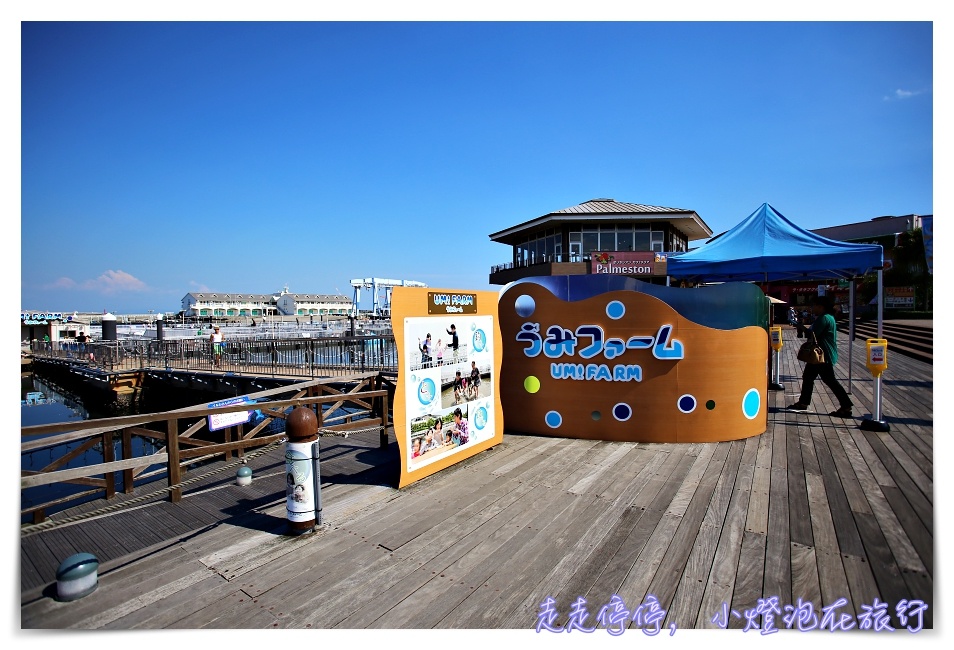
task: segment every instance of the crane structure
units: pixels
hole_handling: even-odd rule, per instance
[[[402,286],[413,287],[427,287],[426,283],[410,280],[401,280],[371,277],[373,278],[351,279],[351,285],[353,289],[353,299],[351,315],[356,318],[359,313],[359,302],[362,289],[370,289],[372,293],[372,308],[371,313],[372,317],[390,317],[392,287]],[[385,289],[385,297],[382,305],[379,293],[380,288]]]

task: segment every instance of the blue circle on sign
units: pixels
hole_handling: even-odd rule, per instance
[[[619,301],[610,301],[606,307],[606,313],[609,318],[616,320],[622,318],[625,313],[625,306]]]
[[[426,378],[419,383],[418,392],[418,400],[424,405],[428,405],[435,399],[436,393],[436,386],[434,381],[430,378]]]
[[[677,404],[678,409],[683,413],[690,413],[694,411],[697,405],[695,397],[690,394],[685,394],[678,399]]]
[[[613,414],[616,419],[621,422],[626,421],[631,417],[632,413],[632,408],[628,404],[624,403],[617,403],[613,408]]]
[[[756,388],[752,388],[745,393],[742,403],[742,408],[744,416],[748,419],[753,419],[759,414],[761,403],[761,398],[759,392]]]
[[[487,411],[485,407],[481,407],[476,410],[474,417],[474,425],[477,430],[482,430],[486,426],[487,422]]]
[[[535,310],[535,301],[530,295],[520,295],[515,302],[515,310],[519,317],[528,317],[532,315]]]
[[[482,329],[477,329],[474,334],[473,339],[473,348],[475,352],[480,352],[484,350],[486,346],[486,335]]]
[[[547,425],[552,428],[558,428],[562,423],[562,417],[557,411],[551,411],[546,414],[545,419]]]

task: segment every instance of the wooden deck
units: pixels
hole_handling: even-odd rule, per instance
[[[768,432],[743,441],[701,444],[635,444],[505,435],[503,444],[400,491],[393,489],[397,460],[396,444],[379,451],[377,434],[321,441],[325,525],[317,534],[285,537],[283,463],[279,452],[253,460],[256,477],[251,487],[234,486],[232,471],[187,492],[181,504],[158,501],[133,510],[28,536],[21,540],[21,624],[23,628],[144,629],[167,628],[534,628],[544,599],[552,597],[559,615],[553,625],[565,623],[573,602],[585,597],[590,626],[614,593],[633,611],[652,593],[667,612],[663,626],[714,628],[713,616],[727,606],[729,627],[742,627],[760,599],[778,597],[777,627],[783,627],[784,606],[810,600],[817,612],[843,597],[848,603],[837,612],[859,615],[878,598],[892,612],[901,599],[920,599],[929,605],[923,625],[933,627],[934,588],[933,381],[931,366],[899,355],[890,357],[882,393],[889,433],[862,432],[859,418],[843,420],[826,415],[837,406],[819,381],[810,412],[801,413],[776,410],[795,400],[800,383],[794,333],[786,330],[782,366],[783,392],[771,392]],[[102,562],[96,592],[70,604],[54,600],[56,563],[75,551],[93,552]],[[863,341],[857,341],[852,398],[860,415],[869,411],[872,381],[863,367]],[[837,374],[844,379],[848,359],[844,335]]]

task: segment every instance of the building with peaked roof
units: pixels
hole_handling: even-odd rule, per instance
[[[492,266],[489,283],[501,285],[526,277],[552,275],[573,275],[604,272],[621,273],[649,281],[665,276],[665,258],[667,254],[687,251],[689,242],[712,237],[712,229],[692,210],[620,202],[607,198],[597,198],[532,219],[489,235],[491,240],[512,247],[511,261]]]

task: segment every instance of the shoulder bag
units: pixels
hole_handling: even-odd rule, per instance
[[[824,351],[817,342],[814,333],[810,333],[807,341],[801,345],[797,354],[797,359],[808,364],[821,364],[826,362]]]

